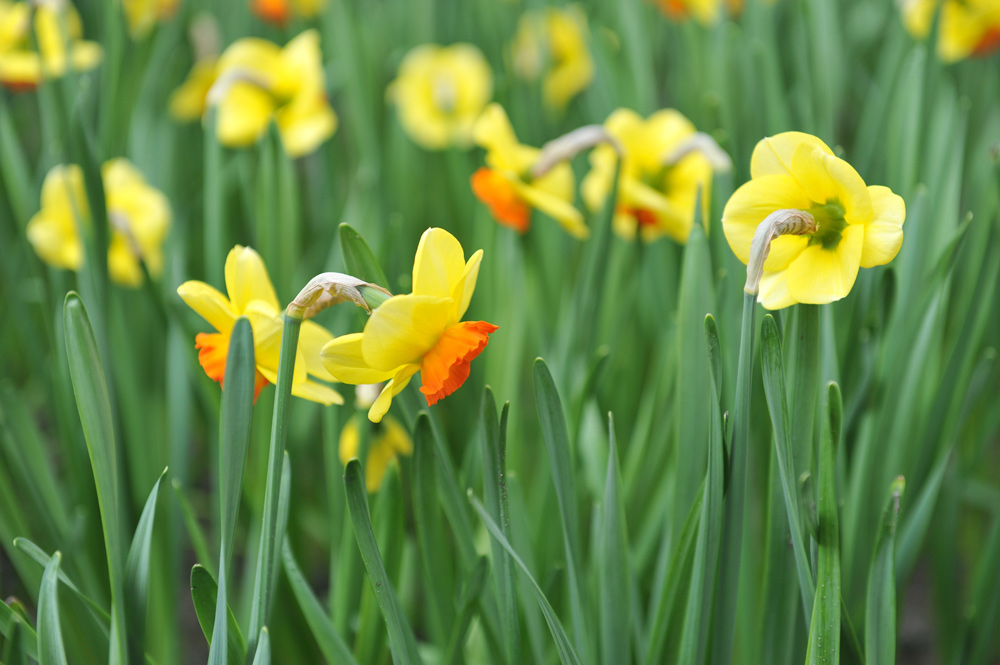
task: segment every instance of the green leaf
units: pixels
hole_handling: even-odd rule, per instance
[[[61,558],[60,552],[55,552],[47,565],[43,576],[39,595],[37,632],[38,644],[37,649],[39,665],[66,665],[67,661],[65,653],[60,624],[58,592],[58,575]]]
[[[613,416],[608,413],[609,453],[601,522],[601,563],[599,572],[602,662],[606,665],[632,662],[630,645],[631,611],[630,594],[631,587],[628,534]]]
[[[213,558],[210,553],[207,539],[195,512],[178,479],[174,478],[171,483],[176,498],[181,510],[181,516],[196,559],[207,563],[202,564],[214,575],[211,562]]]
[[[506,484],[506,439],[509,402],[504,404],[499,423],[492,391],[488,385],[484,392],[481,408],[482,429],[481,444],[484,500],[493,519],[499,524],[507,540],[511,539]],[[521,663],[521,639],[513,563],[507,553],[495,540],[491,540],[492,557],[496,563],[493,570],[495,583],[501,609],[502,631],[506,639],[506,658],[508,663]]]
[[[257,648],[252,665],[270,665],[271,659],[271,652],[269,634],[267,626],[261,628],[257,644]]]
[[[217,114],[215,108],[210,108],[205,116],[203,148],[204,172],[203,195],[204,267],[207,280],[210,284],[219,285],[224,284],[224,263],[226,259],[226,214],[225,203],[227,194],[223,172],[223,149],[218,140],[216,132]]]
[[[0,656],[6,665],[29,665],[37,652],[37,636],[18,615],[11,623],[6,633],[6,640],[3,644],[3,650]]]
[[[831,381],[828,385],[827,406],[827,418],[824,422],[819,458],[819,479],[818,516],[819,530],[817,564],[817,588],[813,609],[806,659],[807,665],[818,665],[839,662],[841,623],[841,588],[839,532],[836,480],[836,457],[842,422],[842,401],[839,386]],[[881,665],[882,660],[871,660]]]
[[[116,443],[109,396],[95,336],[85,307],[77,294],[70,291],[64,302],[64,327],[66,348],[73,388],[92,466],[101,517],[111,585],[112,613],[112,662],[125,662],[127,651],[126,620],[123,606],[125,560],[124,539],[120,519],[123,509],[119,496],[120,480],[118,476]]]
[[[339,227],[339,235],[342,252],[348,273],[358,278],[384,287],[391,290],[388,280],[368,245],[358,232],[346,223],[341,223]]]
[[[367,492],[358,459],[352,459],[347,465],[345,471],[345,482],[349,511],[355,534],[376,600],[385,620],[389,635],[390,646],[394,660],[399,665],[412,665],[422,663],[416,647],[416,641],[400,605],[384,567],[372,527],[367,498]]]
[[[460,665],[464,662],[462,649],[481,594],[486,582],[489,565],[487,557],[482,555],[463,585],[459,598],[458,607],[458,618],[454,625],[441,661],[442,665]]]
[[[566,425],[559,394],[551,374],[543,359],[537,358],[534,364],[534,384],[537,409],[544,442],[547,450],[556,491],[563,532],[571,611],[574,630],[575,643],[579,652],[590,653],[590,635],[587,629],[579,575],[580,547],[579,524],[574,476]]]
[[[773,316],[767,315],[763,319],[762,334],[762,372],[766,398],[771,418],[782,490],[787,513],[804,613],[808,619],[812,611],[815,589],[812,573],[804,542],[799,502],[800,498],[795,478],[787,401],[786,397],[780,337]]]
[[[190,585],[193,604],[199,624],[210,646],[213,640],[214,624],[218,594],[218,585],[210,571],[199,563],[192,567]],[[242,633],[231,609],[227,606],[227,661],[229,665],[246,665],[246,647]]]
[[[868,662],[880,665],[894,665],[896,653],[897,615],[896,606],[896,533],[901,500],[905,487],[905,480],[901,475],[892,484],[889,498],[884,509],[868,580],[865,628],[865,651]]]
[[[213,634],[226,631],[227,621],[225,609],[228,605],[228,572],[232,554],[233,540],[243,483],[252,420],[256,371],[253,336],[249,320],[241,316],[234,324],[227,353],[220,417],[219,444],[219,466],[220,534],[218,599]],[[227,640],[215,640],[211,647],[208,662],[213,665],[224,665],[227,660]]]
[[[558,617],[541,588],[535,580],[527,567],[504,536],[501,529],[491,518],[482,503],[470,493],[469,500],[492,536],[496,539],[512,558],[527,579],[543,614],[544,618],[555,641],[558,654],[563,665],[581,665],[581,661],[563,628]]]
[[[336,630],[302,573],[286,539],[282,549],[282,560],[285,572],[294,596],[304,616],[312,634],[325,658],[329,662],[344,665],[356,665],[356,661],[344,641]]]
[[[132,662],[141,663],[144,659],[145,631],[148,590],[149,586],[151,545],[159,488],[168,469],[164,469],[152,488],[140,517],[126,560],[125,589],[128,610],[127,621],[129,628],[129,649]]]
[[[59,580],[78,596],[90,609],[93,615],[105,626],[110,626],[110,616],[106,610],[94,600],[84,594],[80,589],[60,567],[58,574]],[[30,540],[22,537],[14,539],[14,546],[23,552],[29,557],[44,568],[49,563],[51,556]]]

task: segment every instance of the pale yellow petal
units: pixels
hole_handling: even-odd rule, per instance
[[[394,375],[394,370],[377,370],[369,366],[364,360],[362,353],[362,333],[354,333],[335,338],[323,346],[320,353],[321,360],[327,372],[337,380],[344,383],[357,385],[364,384],[374,384],[389,380]]]
[[[748,263],[752,238],[759,224],[771,213],[781,209],[808,209],[813,204],[795,179],[787,175],[766,175],[754,179],[741,186],[730,198],[723,212],[722,225],[728,243],[735,255],[744,263]]]
[[[903,241],[903,225],[905,218],[905,204],[903,199],[891,191],[888,187],[878,186],[870,186],[868,190],[870,194],[874,211],[874,218],[865,228],[864,244],[860,265],[866,268],[886,264],[893,260],[899,251]]]
[[[479,269],[483,254],[483,250],[477,250],[470,258],[466,265],[462,278],[456,284],[452,295],[456,308],[453,318],[456,322],[462,319],[469,305],[477,283]]]
[[[380,422],[390,407],[392,398],[400,392],[407,386],[413,375],[417,373],[420,368],[420,364],[407,364],[397,370],[393,377],[385,386],[377,399],[369,410],[368,417],[373,422]]]
[[[201,117],[205,113],[207,93],[216,80],[218,68],[216,58],[210,58],[196,63],[183,84],[172,93],[169,103],[169,113],[178,120],[193,120]]]
[[[838,300],[848,295],[857,277],[864,240],[865,230],[863,226],[847,226],[839,243],[835,249],[826,249],[820,244],[814,244],[805,249],[789,266],[785,272],[789,294],[798,302],[812,304],[824,304]]]
[[[321,349],[335,338],[327,329],[313,321],[302,321],[298,347],[298,354],[304,361],[309,374],[327,381],[335,381],[334,377],[326,370],[321,358]]]
[[[231,147],[245,147],[251,145],[265,134],[275,109],[274,99],[267,91],[251,83],[240,81],[231,83],[218,105],[216,120],[217,135],[222,144]]]
[[[802,132],[790,131],[762,139],[756,146],[751,157],[751,177],[755,179],[765,175],[793,175],[791,170],[793,157],[796,151],[800,146],[805,145],[815,148],[828,155],[833,155],[832,151],[823,141],[816,137]]]
[[[800,145],[792,159],[793,175],[812,201],[821,205],[837,201],[844,209],[844,218],[848,224],[866,224],[872,219],[873,211],[870,196],[866,185],[858,173],[845,161],[808,145]]]
[[[198,281],[186,281],[178,287],[177,292],[184,302],[203,318],[219,332],[228,333],[234,325],[237,315],[227,298],[220,292],[206,283]]]
[[[280,309],[279,302],[262,259],[253,248],[237,245],[230,251],[225,264],[225,278],[227,290],[235,313],[242,313],[252,300],[261,300],[269,304],[275,309]]]
[[[114,231],[111,235],[107,258],[109,275],[114,282],[121,285],[134,288],[140,286],[143,281],[143,274],[131,242],[122,232]]]
[[[307,379],[304,381],[292,384],[292,395],[314,402],[328,406],[336,404],[341,406],[344,402],[343,397],[335,390],[328,386],[312,380]]]
[[[810,240],[810,236],[783,235],[772,240],[767,258],[764,264],[764,272],[783,271],[806,249]]]
[[[531,185],[518,181],[515,186],[519,196],[532,207],[542,212],[557,221],[563,229],[578,239],[586,239],[589,235],[589,230],[584,221],[582,213],[570,202],[540,187]]]
[[[103,56],[103,51],[101,47],[98,43],[92,41],[80,40],[72,44],[70,52],[70,59],[72,67],[75,71],[81,72],[90,70],[97,66],[101,61]]]
[[[440,228],[428,228],[421,236],[415,256],[412,274],[412,294],[451,298],[465,271],[466,265],[463,248],[457,239],[449,232]]]
[[[313,152],[336,132],[337,124],[337,117],[326,98],[317,93],[302,99],[295,100],[276,111],[275,119],[280,131],[283,146],[286,153],[293,158],[304,156]]]
[[[451,297],[445,298],[412,294],[392,297],[373,311],[365,327],[362,339],[362,354],[366,363],[375,369],[391,370],[408,363],[418,362],[438,341],[446,328],[453,323],[451,319],[454,309],[454,302]]]
[[[771,310],[779,310],[797,303],[788,290],[786,270],[774,272],[765,272],[762,276],[759,286],[758,301],[765,308]]]

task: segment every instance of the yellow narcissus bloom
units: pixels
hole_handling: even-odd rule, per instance
[[[95,42],[82,40],[82,23],[74,7],[68,3],[40,3],[34,10],[34,26],[32,26],[32,3],[0,0],[0,84],[12,90],[32,90],[45,78],[60,78],[71,68],[75,71],[85,71],[97,66],[102,56],[101,47]]]
[[[263,20],[283,27],[292,15],[307,19],[311,19],[317,16],[326,4],[325,0],[252,0],[251,7],[253,13]]]
[[[208,284],[198,281],[186,281],[176,290],[184,302],[215,328],[216,333],[201,333],[196,336],[196,347],[199,351],[199,362],[208,376],[219,383],[223,383],[231,333],[237,319],[243,315],[249,320],[253,334],[256,369],[255,398],[267,383],[276,383],[283,327],[283,312],[261,257],[251,248],[237,245],[228,255],[225,265],[225,279],[228,298]],[[326,329],[312,321],[302,321],[292,381],[291,395],[326,405],[344,403],[341,395],[325,384],[316,381],[313,377],[328,381],[334,380],[320,362],[319,350],[334,338]]]
[[[515,71],[524,79],[534,82],[545,71],[543,86],[543,96],[546,104],[557,109],[564,109],[571,99],[588,87],[593,79],[594,63],[588,48],[586,18],[578,5],[568,5],[562,8],[551,7],[543,10],[528,11],[522,16],[512,47]]]
[[[483,351],[497,326],[483,321],[461,322],[474,291],[483,252],[479,249],[466,263],[462,246],[454,236],[441,228],[430,228],[422,235],[414,262],[411,294],[391,297],[373,311],[362,332],[340,336],[322,348],[322,361],[329,373],[341,382],[358,385],[388,382],[369,410],[369,419],[379,423],[395,397],[418,371],[421,376],[421,390],[430,406],[456,391],[469,376],[471,361]]]
[[[530,173],[540,154],[539,149],[519,144],[504,109],[494,102],[484,112],[475,125],[475,142],[487,150],[486,159],[488,166],[478,169],[470,180],[475,196],[490,208],[491,213],[498,223],[524,233],[530,226],[532,209],[537,209],[556,220],[569,234],[581,239],[586,238],[589,232],[583,221],[583,216],[574,206],[574,177],[570,165],[565,162],[558,164],[542,177],[534,178]]]
[[[380,423],[369,425],[373,428],[365,465],[366,487],[369,492],[376,492],[381,486],[388,465],[396,460],[399,455],[410,456],[413,451],[413,443],[407,431],[392,416],[387,416]],[[358,417],[352,417],[345,425],[341,433],[339,444],[339,458],[345,466],[353,458],[358,456],[360,445],[360,435]]]
[[[197,63],[187,81],[175,91],[170,104],[172,114],[179,119],[193,119],[204,113],[210,105],[216,107],[216,130],[220,143],[230,147],[247,147],[264,136],[272,120],[277,125],[285,151],[293,158],[312,153],[336,131],[337,118],[326,96],[319,35],[316,30],[308,30],[295,37],[283,49],[265,39],[247,38],[238,40],[228,47],[216,62],[208,60]]]
[[[467,147],[472,143],[475,122],[492,96],[493,80],[491,69],[479,49],[469,44],[457,44],[445,47],[432,44],[426,44],[412,49],[403,59],[396,79],[391,83],[387,92],[388,98],[396,105],[402,127],[414,141],[426,149],[437,150],[452,146]]]
[[[158,276],[162,270],[163,261],[162,248],[170,223],[170,208],[165,196],[158,190],[147,184],[142,175],[126,159],[115,159],[104,164],[102,171],[108,217],[111,228],[108,255],[108,268],[111,278],[119,284],[134,287],[143,283],[143,273],[139,264],[140,256],[153,276]],[[81,169],[77,165],[55,166],[47,175],[42,187],[40,211],[29,221],[26,231],[29,240],[40,258],[48,264],[65,269],[79,270],[84,264],[84,250],[78,225],[90,223],[90,214]]]
[[[633,239],[637,232],[647,242],[666,235],[681,243],[686,243],[694,222],[696,197],[700,185],[702,194],[702,209],[707,219],[713,170],[710,160],[699,150],[684,150],[685,143],[691,141],[697,133],[693,124],[675,109],[661,110],[644,119],[632,110],[618,109],[611,114],[604,124],[605,129],[619,144],[623,152],[617,201],[613,221],[614,230],[625,239]],[[605,144],[595,148],[590,157],[592,168],[583,181],[581,189],[584,201],[592,211],[600,211],[611,192],[618,158],[614,147]]]
[[[170,19],[176,12],[181,0],[123,0],[122,3],[132,39],[141,39],[148,35],[155,24]]]
[[[915,37],[921,39],[929,35],[936,12],[940,6],[941,15],[937,51],[942,61],[953,62],[970,57],[987,55],[1000,48],[1000,3],[996,0],[901,0],[901,9],[905,27]]]
[[[824,304],[841,299],[851,291],[860,267],[871,267],[888,263],[897,255],[903,240],[904,200],[885,186],[867,186],[859,174],[845,161],[836,157],[825,143],[813,136],[797,132],[787,132],[759,141],[751,157],[751,180],[740,187],[731,197],[724,210],[722,224],[729,245],[740,260],[748,263],[753,235],[765,217],[778,210],[797,210],[808,212],[816,222],[816,231],[812,234],[779,236],[771,242],[760,283],[759,300],[767,309],[780,309],[796,303]]]

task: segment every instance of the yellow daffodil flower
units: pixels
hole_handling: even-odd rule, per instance
[[[903,0],[900,5],[905,27],[915,38],[922,39],[928,36],[939,7],[941,14],[937,51],[940,58],[948,63],[974,56],[988,55],[1000,48],[1000,3],[996,0]]]
[[[245,147],[253,144],[263,136],[272,120],[277,124],[285,151],[293,158],[312,153],[336,131],[337,118],[326,96],[319,35],[316,30],[308,30],[295,37],[283,49],[264,39],[252,38],[240,39],[228,47],[216,62],[205,60],[196,64],[187,81],[175,91],[170,103],[171,113],[179,119],[193,119],[205,113],[209,106],[217,107],[216,130],[220,143],[230,147]]]
[[[161,274],[163,262],[162,248],[170,223],[170,209],[166,197],[158,190],[147,184],[142,175],[126,159],[115,159],[104,164],[102,171],[108,217],[111,228],[108,255],[108,269],[112,280],[124,286],[137,287],[143,282],[143,273],[139,264],[140,256],[153,276]],[[48,264],[65,269],[79,270],[84,264],[84,251],[78,225],[90,223],[90,214],[81,170],[77,165],[55,166],[47,175],[42,187],[40,211],[29,221],[26,231],[29,240],[40,258]]]
[[[373,429],[365,465],[366,487],[369,492],[376,492],[380,487],[389,464],[395,461],[399,455],[410,456],[413,451],[413,443],[406,429],[390,415],[379,423],[370,425]],[[339,458],[345,466],[353,458],[358,456],[360,444],[360,424],[357,417],[352,417],[342,429],[339,444]]]
[[[148,35],[156,23],[165,21],[173,17],[180,3],[180,0],[123,0],[122,4],[132,38],[137,40],[142,39]]]
[[[40,3],[34,9],[34,36],[32,25],[32,3],[0,0],[0,84],[12,90],[32,90],[45,78],[60,78],[70,67],[75,71],[84,71],[94,68],[101,61],[102,49],[96,42],[82,40],[82,23],[74,7],[68,3]]]
[[[569,164],[563,161],[541,177],[532,177],[530,171],[538,159],[540,149],[520,144],[504,110],[499,104],[494,103],[487,107],[475,126],[474,137],[477,144],[487,150],[486,159],[487,167],[479,168],[471,178],[472,189],[477,198],[488,206],[497,222],[523,233],[530,227],[532,209],[537,209],[559,222],[566,231],[578,238],[586,238],[589,232],[583,221],[583,216],[574,206],[574,176]]]
[[[419,371],[421,378],[421,390],[430,406],[456,391],[469,376],[471,361],[483,351],[497,326],[483,321],[461,322],[474,291],[483,252],[479,249],[466,263],[462,246],[454,236],[441,228],[430,228],[422,235],[414,261],[411,294],[391,297],[373,311],[362,332],[342,336],[325,345],[321,352],[323,364],[337,380],[354,385],[388,382],[369,410],[369,419],[378,423],[388,410],[392,400]]]
[[[225,279],[228,298],[208,284],[198,281],[186,281],[176,290],[184,302],[215,328],[216,333],[201,333],[196,336],[196,347],[199,351],[199,361],[208,377],[223,384],[228,348],[233,327],[240,316],[247,316],[253,333],[256,370],[255,398],[267,383],[276,383],[283,326],[283,312],[261,257],[251,248],[237,245],[228,255],[225,265]],[[319,351],[334,338],[326,329],[312,321],[302,321],[292,381],[292,395],[326,405],[343,403],[342,397],[335,390],[313,379],[334,380],[320,362]]]
[[[824,304],[841,299],[851,291],[860,267],[871,267],[888,263],[897,255],[903,240],[904,200],[885,186],[867,186],[859,174],[845,161],[836,157],[826,144],[814,136],[797,132],[787,132],[759,141],[751,157],[751,180],[740,187],[731,197],[724,210],[722,224],[729,245],[740,260],[747,264],[750,256],[751,241],[759,224],[771,213],[780,210],[798,210],[808,212],[816,222],[816,231],[810,234],[780,236],[771,242],[760,283],[759,300],[767,309],[780,309],[796,303]]]
[[[286,25],[290,17],[295,16],[307,19],[315,18],[325,6],[325,0],[252,0],[251,5],[253,13],[263,20],[279,26]]]
[[[512,47],[514,67],[519,76],[529,81],[536,81],[544,69],[543,96],[546,104],[560,110],[566,107],[570,100],[589,86],[594,76],[594,64],[587,43],[587,19],[578,5],[568,5],[562,8],[551,7],[541,10],[528,11],[522,16]]]
[[[475,122],[492,96],[493,82],[491,69],[479,49],[469,44],[457,44],[445,47],[432,44],[426,44],[412,49],[403,59],[396,79],[390,85],[386,95],[396,105],[402,127],[414,141],[426,149],[437,150],[452,146],[467,147],[472,143]]]
[[[614,230],[625,239],[633,239],[638,232],[647,243],[667,234],[679,243],[686,243],[694,222],[696,197],[700,185],[702,194],[702,209],[707,219],[713,168],[710,161],[700,150],[685,150],[685,145],[697,135],[696,129],[682,114],[672,109],[658,111],[645,120],[629,109],[618,109],[611,114],[604,124],[605,129],[618,143],[623,152],[617,201],[613,221]],[[590,155],[591,169],[583,181],[580,192],[591,211],[600,211],[611,191],[618,157],[613,146],[605,144],[596,148]]]

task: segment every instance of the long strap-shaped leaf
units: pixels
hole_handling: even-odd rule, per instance
[[[214,621],[218,596],[218,584],[208,569],[200,565],[195,565],[191,572],[190,583],[192,600],[199,624],[209,644],[213,643]],[[228,606],[226,610],[228,628],[226,633],[227,645],[227,665],[246,665],[246,648],[244,639],[234,615]]]
[[[151,546],[159,489],[168,469],[164,469],[151,490],[139,520],[126,560],[125,590],[129,611],[129,649],[132,662],[141,664],[145,659],[144,638],[150,570]]]
[[[37,621],[38,655],[39,665],[66,665],[67,661],[62,638],[59,615],[58,588],[58,575],[61,558],[61,554],[57,552],[51,557],[43,575],[39,596],[38,617]]]
[[[905,480],[901,475],[892,484],[889,498],[883,511],[876,547],[869,574],[866,609],[865,651],[868,663],[882,665],[894,665],[896,652],[896,534],[901,500],[905,487]]]
[[[613,416],[609,413],[608,423],[609,433],[609,454],[601,521],[602,538],[601,564],[599,573],[602,663],[609,665],[620,663],[631,663],[630,618],[630,592],[631,587],[629,548],[621,475],[619,464]]]
[[[351,459],[345,470],[345,483],[349,512],[358,544],[377,602],[385,620],[389,635],[390,646],[394,661],[399,665],[414,665],[422,663],[416,647],[416,640],[408,623],[384,567],[372,527],[367,498],[367,492],[358,459]]]

